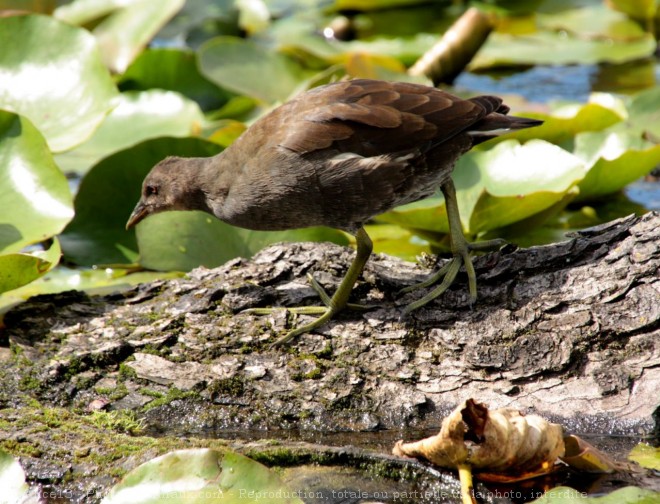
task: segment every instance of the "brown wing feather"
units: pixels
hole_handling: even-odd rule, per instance
[[[351,152],[364,156],[391,153],[408,150],[414,147],[422,147],[426,141],[431,147],[465,130],[487,114],[490,108],[477,101],[463,100],[437,89],[415,84],[365,80],[355,80],[324,86],[305,94],[290,104],[296,109],[296,115],[304,119],[288,126],[288,131],[279,145],[300,154],[306,154],[330,147],[333,143],[339,152]]]

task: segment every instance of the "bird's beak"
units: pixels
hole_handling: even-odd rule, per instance
[[[133,227],[149,215],[148,207],[142,202],[138,202],[138,203],[129,218],[126,224],[126,228],[127,230]]]

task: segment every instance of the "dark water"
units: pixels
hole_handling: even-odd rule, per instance
[[[457,87],[479,92],[498,95],[515,94],[519,95],[531,102],[544,103],[558,100],[586,102],[592,90],[592,81],[598,70],[596,65],[578,65],[569,66],[564,65],[560,66],[537,66],[525,70],[505,71],[497,73],[479,74],[465,72],[460,75],[454,83]]]

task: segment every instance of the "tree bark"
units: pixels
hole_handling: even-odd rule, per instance
[[[92,298],[80,292],[35,297],[5,315],[3,338],[32,363],[22,367],[6,356],[3,362],[8,386],[24,396],[25,372],[40,383],[29,394],[43,403],[83,408],[99,398],[111,409],[141,409],[159,396],[177,399],[177,407],[166,401],[144,413],[148,427],[158,430],[206,431],[227,428],[313,428],[325,431],[437,426],[445,411],[471,396],[493,408],[507,406],[540,413],[579,431],[651,432],[660,399],[660,278],[660,216],[650,213],[640,218],[630,217],[581,232],[564,243],[493,253],[475,259],[480,299],[470,307],[464,276],[440,299],[400,320],[401,307],[422,295],[421,291],[399,296],[399,289],[425,277],[427,269],[385,255],[373,256],[353,293],[354,300],[380,306],[365,313],[347,311],[314,333],[301,336],[286,349],[269,349],[269,343],[306,317],[294,321],[284,309],[268,316],[245,315],[240,310],[258,306],[293,306],[318,302],[304,275],[311,271],[328,290],[335,288],[355,252],[330,244],[308,243],[282,244],[269,247],[250,260],[237,259],[213,270],[198,268],[182,279],[144,284],[120,294]]]

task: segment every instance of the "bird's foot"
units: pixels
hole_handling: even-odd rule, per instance
[[[308,306],[284,308],[288,312],[298,315],[320,315],[317,319],[301,327],[294,329],[272,343],[271,348],[277,347],[289,342],[300,335],[313,330],[321,326],[331,319],[340,311],[344,308],[357,311],[366,311],[378,307],[374,305],[364,305],[353,303],[347,303],[343,306],[339,306],[327,293],[317,280],[311,274],[307,274],[307,278],[313,288],[317,293],[325,306]],[[251,308],[243,311],[243,313],[262,315],[271,314],[283,308]]]
[[[325,290],[320,284],[312,275],[308,273],[307,278],[313,288],[317,293],[326,307],[332,307],[332,300]],[[363,312],[378,308],[378,305],[366,305],[348,302],[345,306],[347,309],[360,312]],[[323,307],[306,307],[309,308],[316,308],[323,311]],[[308,312],[296,312],[301,313],[309,314]],[[320,313],[319,311],[311,313]],[[305,307],[300,307],[304,309]]]
[[[505,240],[497,239],[474,243],[470,243],[461,236],[453,244],[453,257],[440,269],[424,281],[402,289],[399,293],[404,294],[422,288],[430,287],[443,279],[438,286],[420,299],[408,305],[403,309],[402,317],[406,316],[411,312],[426,305],[444,293],[453,283],[460,269],[464,264],[468,277],[468,282],[471,302],[475,302],[477,295],[476,275],[470,254],[471,251],[481,251],[496,250],[507,244]]]

